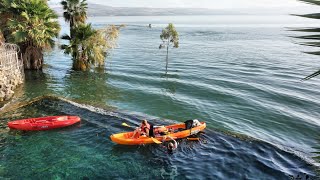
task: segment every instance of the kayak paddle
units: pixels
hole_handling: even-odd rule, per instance
[[[122,126],[131,127],[132,129],[132,127],[125,123],[122,123]]]

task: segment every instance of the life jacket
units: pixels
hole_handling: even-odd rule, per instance
[[[191,129],[193,124],[193,120],[189,120],[185,121],[185,129]]]
[[[145,124],[141,125],[141,127],[140,127],[142,132],[146,133],[146,127],[150,132],[150,125],[148,122],[147,125],[143,125]]]

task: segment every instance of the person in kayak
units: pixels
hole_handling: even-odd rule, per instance
[[[168,138],[169,138],[174,142],[170,142],[166,145],[168,146],[164,146],[167,150],[167,152],[171,154],[171,152],[172,154],[174,150],[177,149],[178,145],[178,143],[170,136],[168,136]],[[165,136],[163,140],[164,141],[167,137]]]
[[[139,136],[145,136],[149,137],[150,125],[147,121],[148,120],[143,120],[141,123],[140,127],[136,128],[136,129],[133,134],[131,138],[133,138],[137,135],[135,134],[139,134]]]

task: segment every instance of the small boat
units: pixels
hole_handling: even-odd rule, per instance
[[[45,117],[33,118],[17,120],[8,122],[8,127],[12,129],[22,130],[29,131],[39,131],[60,128],[72,125],[76,123],[80,122],[80,117],[76,116],[49,116]]]
[[[153,137],[149,137],[141,136],[137,138],[131,138],[133,134],[133,131],[131,132],[120,133],[111,135],[110,137],[112,141],[118,144],[127,145],[133,145],[150,144],[155,143],[158,141],[169,141],[172,139],[168,138],[169,136],[173,138],[174,139],[179,139],[188,137],[188,136],[196,134],[202,131],[206,128],[206,124],[205,122],[201,122],[199,126],[193,127],[189,129],[186,128],[186,124],[185,123],[177,124],[166,126],[164,127],[172,133],[170,133],[166,135],[161,135]],[[157,128],[154,128],[154,131],[157,131]]]

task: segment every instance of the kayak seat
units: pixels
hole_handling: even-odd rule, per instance
[[[184,122],[185,124],[185,130],[191,129],[193,124],[193,120],[188,120]]]
[[[30,119],[29,122],[30,123],[34,123],[37,122],[33,119]]]
[[[150,124],[149,137],[155,137],[154,132],[154,128],[153,124],[148,123]]]
[[[56,119],[53,120],[59,121],[63,121],[68,120],[68,117],[67,116],[63,116]]]

